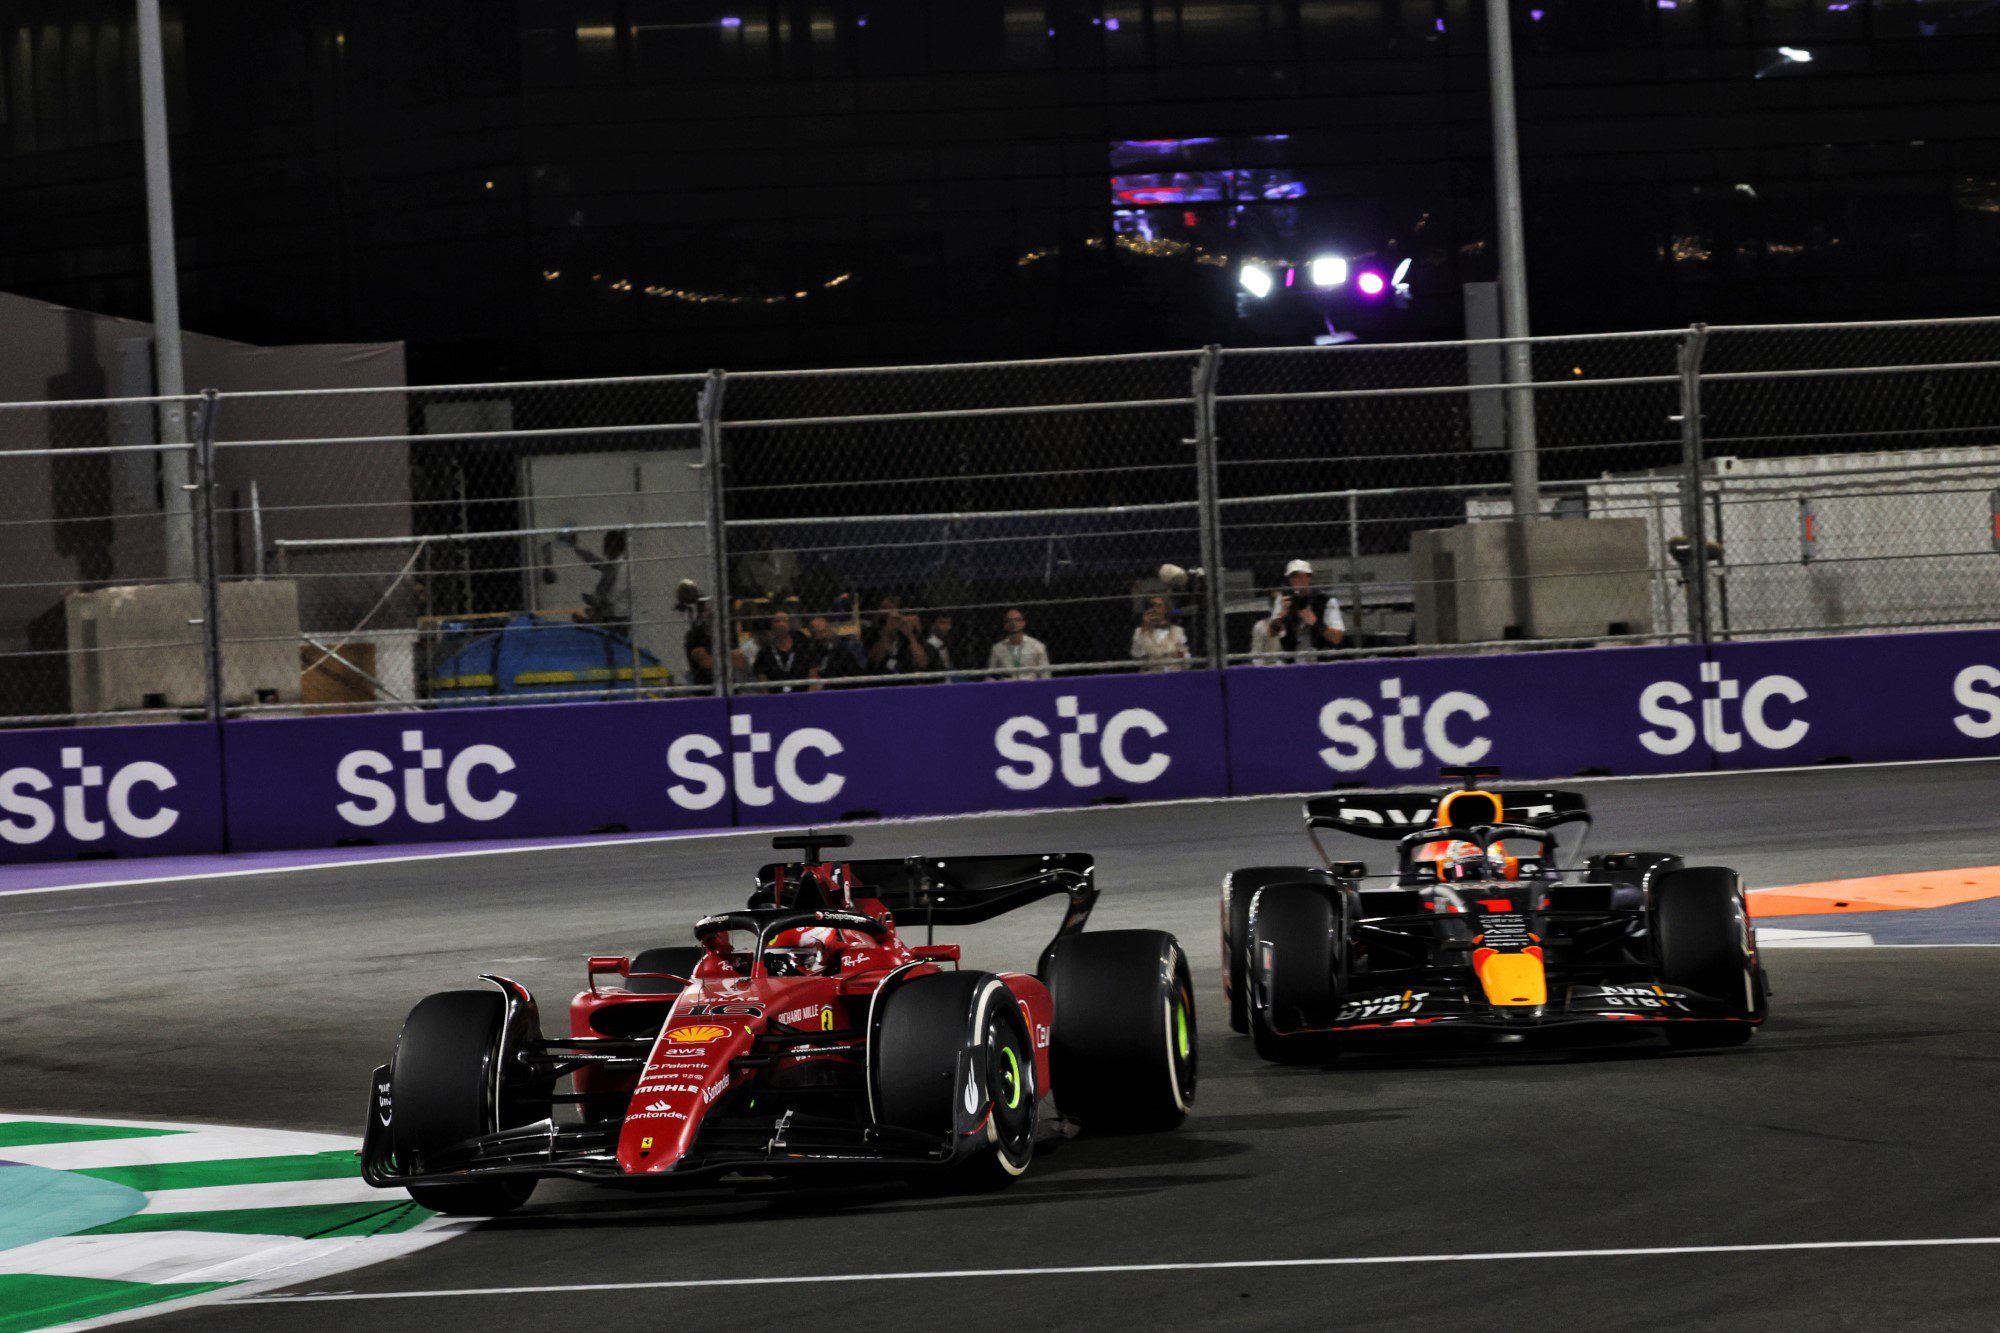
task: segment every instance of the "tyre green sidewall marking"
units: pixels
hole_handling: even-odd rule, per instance
[[[1191,1054],[1191,1045],[1187,1007],[1184,1000],[1177,999],[1175,1006],[1175,1020],[1178,1052],[1181,1059],[1185,1060]]]
[[[1011,1111],[1019,1108],[1022,1097],[1022,1083],[1020,1061],[1011,1045],[1001,1047],[1007,1065],[1006,1076],[1006,1088],[1007,1092],[1006,1109]]]

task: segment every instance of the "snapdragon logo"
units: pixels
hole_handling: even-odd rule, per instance
[[[727,774],[719,763],[725,752],[721,743],[707,734],[693,733],[679,737],[667,750],[668,768],[679,781],[666,788],[671,800],[685,810],[707,810],[725,799],[732,776],[738,800],[752,807],[769,806],[780,792],[793,800],[813,805],[832,801],[845,786],[846,778],[826,762],[844,752],[844,745],[830,730],[807,726],[784,734],[781,740],[775,733],[758,730],[751,715],[737,714],[731,717],[730,767]]]
[[[400,784],[396,782],[398,762],[389,755],[369,748],[345,753],[336,767],[338,787],[355,799],[340,801],[335,810],[345,822],[362,827],[379,826],[395,816],[399,808],[411,819],[421,824],[437,824],[454,812],[474,821],[498,820],[516,806],[518,795],[486,777],[476,785],[491,792],[483,797],[475,789],[475,777],[482,769],[496,776],[515,770],[515,760],[497,744],[474,744],[447,758],[444,749],[425,746],[423,731],[414,729],[402,732]],[[436,799],[432,773],[443,774],[443,800]]]
[[[86,762],[83,747],[64,747],[60,753],[60,774],[56,777],[31,766],[18,766],[0,773],[0,838],[17,845],[34,845],[52,836],[58,825],[72,839],[84,842],[101,841],[111,829],[134,838],[148,839],[162,836],[177,824],[180,812],[164,804],[157,795],[178,786],[174,774],[161,763],[143,759],[117,768],[107,779],[104,767]],[[101,800],[92,794],[102,789]]]
[[[2000,735],[2000,668],[1985,664],[1975,664],[1962,669],[1953,680],[1953,700],[1969,711],[1954,714],[1953,726],[1964,735],[1974,739],[1991,739]]]
[[[1149,708],[1126,708],[1101,721],[1097,713],[1082,711],[1078,697],[1064,694],[1056,699],[1056,727],[1031,714],[1010,717],[995,730],[994,749],[1005,762],[994,770],[996,778],[1011,791],[1036,791],[1048,784],[1059,767],[1064,781],[1072,787],[1087,788],[1101,784],[1107,771],[1116,780],[1136,785],[1160,779],[1172,763],[1171,755],[1151,744],[1169,733],[1168,724]],[[1047,742],[1055,739],[1055,753],[1052,757]]]
[[[1695,693],[1677,680],[1656,681],[1641,691],[1638,706],[1641,717],[1653,726],[1637,735],[1641,744],[1656,755],[1669,756],[1685,753],[1699,736],[1719,754],[1741,751],[1746,739],[1765,750],[1786,750],[1799,744],[1810,730],[1810,723],[1794,714],[1786,720],[1783,714],[1808,699],[1808,692],[1798,680],[1783,674],[1763,675],[1745,686],[1743,682],[1723,676],[1721,663],[1709,662],[1700,666],[1700,678],[1705,687],[1696,722]],[[1732,722],[1740,721],[1741,731],[1732,729]]]
[[[1467,725],[1482,722],[1491,716],[1490,706],[1478,696],[1462,690],[1446,690],[1427,702],[1419,693],[1406,692],[1401,678],[1389,677],[1379,683],[1379,710],[1374,702],[1359,698],[1336,698],[1323,705],[1318,718],[1320,734],[1330,743],[1318,752],[1325,765],[1339,773],[1362,772],[1381,759],[1400,771],[1427,768],[1438,762],[1453,765],[1473,764],[1486,757],[1492,749],[1491,739],[1471,731]]]

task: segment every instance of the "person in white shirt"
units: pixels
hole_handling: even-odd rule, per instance
[[[1045,644],[1025,633],[1027,622],[1024,614],[1019,608],[1009,608],[1002,621],[1006,636],[993,645],[989,655],[988,669],[1005,674],[999,678],[1032,679],[1049,679],[1049,658]]]
[[[1284,570],[1288,587],[1275,593],[1270,617],[1261,624],[1268,641],[1277,648],[1282,658],[1300,661],[1316,661],[1324,651],[1338,647],[1344,639],[1345,625],[1339,603],[1328,594],[1311,588],[1313,566],[1303,559],[1293,559]]]
[[[1146,602],[1141,622],[1134,630],[1130,652],[1146,671],[1183,670],[1189,665],[1189,650],[1185,631],[1181,626],[1170,623],[1167,601],[1160,597],[1153,597]]]

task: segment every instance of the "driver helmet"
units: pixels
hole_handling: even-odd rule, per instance
[[[1484,850],[1474,842],[1456,840],[1447,844],[1443,854],[1438,861],[1440,878],[1449,882],[1508,879],[1508,858],[1498,844]]]

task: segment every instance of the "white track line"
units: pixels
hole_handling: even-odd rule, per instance
[[[408,1291],[315,1293],[246,1297],[228,1304],[258,1304],[421,1299],[814,1284],[827,1283],[1129,1274],[1469,1262],[1485,1262],[1862,1249],[2000,1245],[2000,1236],[1927,1239],[1836,1241],[1788,1243],[1315,1258],[949,1270],[649,1281]]]
[[[403,864],[443,860],[612,847],[639,846],[696,838],[767,837],[776,829],[802,827],[792,824],[740,829],[683,830],[653,834],[583,837],[571,842],[472,848],[231,870],[107,880],[0,891],[0,899],[61,892],[274,875],[343,868]],[[1331,794],[1327,789],[1294,792],[1127,802],[1109,806],[1070,806],[901,817],[841,823],[842,829],[894,826],[971,818],[997,819],[1178,806],[1292,800]],[[1788,773],[1831,773],[1867,769],[1995,763],[2000,756],[1969,756],[1934,760],[1875,761],[1836,765],[1798,765],[1772,768],[1688,771],[1679,773],[1619,775],[1546,780],[1566,786],[1704,778],[1747,777]],[[1436,792],[1436,784],[1367,789],[1378,792]],[[1541,779],[1522,779],[1545,786]]]

